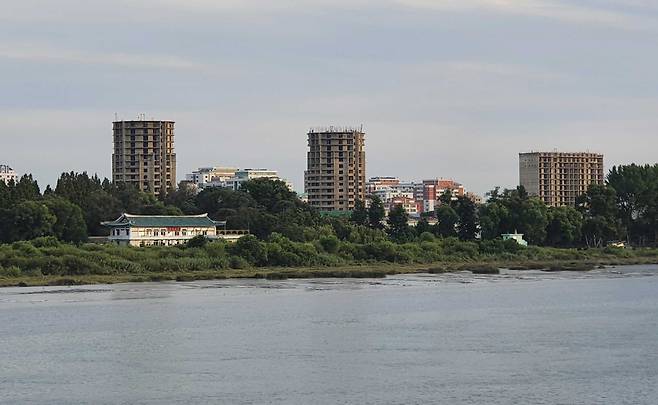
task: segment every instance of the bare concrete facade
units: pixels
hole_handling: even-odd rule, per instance
[[[329,127],[330,128],[313,129],[308,132],[308,141],[309,151],[307,155],[307,169],[305,173],[305,191],[308,195],[308,203],[322,211],[348,211],[354,209],[356,199],[365,201],[365,155],[364,142],[365,134],[361,129]]]
[[[604,170],[603,155],[594,153],[535,152],[519,154],[519,163],[520,183],[531,196],[539,196],[548,206],[574,206],[578,197],[586,192],[591,184],[604,184]]]
[[[176,187],[176,155],[174,151],[174,121],[153,121],[139,120],[137,121],[117,121],[113,123],[114,152],[112,156],[112,165],[113,181],[131,184],[143,191],[151,192],[156,195]]]

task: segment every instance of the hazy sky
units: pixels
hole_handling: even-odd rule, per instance
[[[305,166],[306,132],[311,125],[364,125],[366,133],[367,176],[395,175],[408,180],[437,177],[453,178],[480,194],[496,185],[511,187],[518,183],[518,152],[543,149],[587,150],[605,153],[607,166],[626,162],[653,163],[658,160],[658,4],[655,0],[192,0],[0,0],[0,158],[21,173],[32,172],[43,185],[54,182],[61,171],[86,171],[110,177],[112,144],[111,125],[116,112],[120,119],[133,119],[141,112],[152,118],[176,120],[176,145],[179,179],[198,166],[221,165],[276,168],[301,191]]]

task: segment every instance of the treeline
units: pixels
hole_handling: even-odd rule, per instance
[[[604,186],[593,186],[578,201],[575,207],[548,207],[541,200],[529,196],[522,187],[512,190],[493,190],[484,204],[478,206],[466,198],[453,199],[449,193],[442,197],[434,212],[426,213],[415,226],[408,226],[409,215],[400,207],[393,208],[387,217],[381,201],[374,197],[368,207],[360,201],[348,217],[325,216],[305,204],[283,182],[261,179],[245,182],[239,191],[211,187],[199,193],[184,186],[159,198],[124,184],[116,184],[85,173],[63,173],[52,190],[49,186],[41,193],[38,185],[30,175],[23,176],[17,183],[0,184],[0,242],[6,243],[48,236],[53,236],[62,241],[78,243],[86,240],[89,235],[102,235],[108,232],[99,223],[117,218],[122,212],[153,215],[207,214],[215,220],[226,220],[228,229],[248,229],[259,241],[267,241],[276,234],[292,242],[307,243],[334,240],[361,245],[382,241],[400,244],[420,243],[430,237],[442,239],[456,238],[463,241],[491,241],[499,239],[502,233],[523,233],[530,244],[551,247],[603,247],[610,240],[624,240],[638,246],[656,245],[658,241],[658,166],[629,166],[613,167]],[[429,217],[434,217],[439,221],[430,226]]]

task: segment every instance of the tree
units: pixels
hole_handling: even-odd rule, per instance
[[[37,182],[33,178],[31,174],[24,174],[20,179],[13,188],[12,195],[12,199],[14,202],[21,201],[32,201],[40,199],[41,195],[39,187]]]
[[[616,239],[621,235],[620,229],[621,225],[618,214],[617,197],[616,190],[609,186],[597,185],[591,185],[586,193],[577,199],[577,208],[583,217],[582,233],[582,237],[587,246],[599,247],[603,246],[606,241]],[[626,223],[629,227],[633,227],[634,223],[632,219]]]
[[[247,181],[241,185],[240,190],[250,195],[258,205],[263,206],[269,213],[278,213],[290,208],[294,209],[299,207],[301,203],[295,192],[291,191],[284,181],[262,178]]]
[[[355,202],[355,206],[350,216],[350,221],[356,225],[360,225],[367,226],[369,223],[369,214],[367,210],[363,201],[358,198]]]
[[[383,221],[386,215],[385,209],[382,200],[377,196],[373,196],[371,200],[370,206],[368,210],[368,215],[370,227],[376,229],[383,229]]]
[[[409,217],[406,211],[402,205],[396,204],[390,210],[387,222],[388,225],[387,232],[392,240],[401,243],[408,242],[413,239],[413,233],[408,224]]]
[[[445,205],[449,205],[452,203],[453,199],[453,191],[450,189],[446,189],[439,198],[440,203]]]
[[[17,203],[13,208],[0,210],[0,240],[6,242],[10,242],[22,240],[29,240],[43,236],[53,236],[53,226],[56,222],[56,218],[48,209],[45,204],[35,201],[22,201]]]
[[[457,224],[458,236],[461,240],[473,240],[476,238],[479,226],[476,207],[474,202],[470,199],[465,197],[458,197],[455,211],[459,217],[459,220]]]
[[[267,250],[264,244],[258,240],[254,235],[247,235],[237,240],[234,244],[229,247],[229,252],[246,260],[252,265],[261,266],[267,264]]]
[[[415,233],[420,236],[421,234],[426,233],[432,233],[432,227],[429,223],[427,218],[425,217],[421,217],[418,221],[415,227]]]
[[[525,234],[525,239],[531,244],[541,245],[544,244],[546,237],[546,228],[548,224],[548,215],[547,217],[548,208],[544,202],[537,198],[526,198],[516,214],[517,225],[515,228],[520,232]]]
[[[546,228],[546,244],[557,247],[569,247],[580,242],[581,238],[583,223],[583,217],[581,213],[573,207],[553,207],[548,210],[548,224]]]
[[[451,206],[447,205],[441,205],[435,210],[435,214],[438,221],[435,227],[435,235],[443,237],[453,237],[457,236],[457,225],[459,221],[459,216],[455,210]]]
[[[52,195],[44,199],[44,203],[50,212],[55,216],[56,220],[52,227],[53,232],[56,237],[63,241],[78,243],[87,240],[87,228],[82,211],[78,206],[63,198]]]
[[[187,215],[200,214],[199,209],[196,204],[196,198],[197,194],[195,188],[189,186],[185,183],[181,182],[177,191],[172,192],[167,194],[165,198],[165,204],[179,208],[181,212]]]
[[[497,238],[503,233],[509,233],[510,221],[510,216],[509,211],[505,204],[498,198],[497,191],[495,198],[490,198],[487,203],[480,207],[479,214],[482,237],[482,239],[489,240]]]

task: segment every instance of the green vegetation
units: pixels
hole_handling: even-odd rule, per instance
[[[233,245],[222,241],[209,242],[193,239],[187,247],[159,247],[135,248],[93,244],[74,245],[61,242],[52,236],[0,245],[0,286],[17,285],[77,284],[103,282],[176,280],[181,281],[235,277],[245,277],[274,279],[316,277],[382,277],[388,274],[411,272],[430,272],[469,271],[476,274],[496,274],[499,268],[581,271],[609,264],[658,263],[658,249],[629,250],[612,248],[579,250],[536,247],[521,248],[512,241],[499,240],[475,242],[461,241],[456,238],[434,238],[430,233],[427,240],[397,244],[383,238],[363,243],[341,240],[334,235],[326,235],[316,240],[295,242],[276,232],[266,240],[260,240],[254,236],[244,237]]]
[[[407,225],[408,215],[402,207],[394,207],[386,218],[383,202],[374,197],[368,207],[359,200],[354,211],[345,216],[323,215],[304,203],[281,182],[262,179],[246,182],[239,191],[215,188],[196,193],[184,186],[158,199],[152,195],[82,173],[63,173],[53,191],[49,186],[43,193],[29,174],[8,185],[0,182],[0,244],[0,281],[1,285],[189,279],[235,277],[284,278],[318,276],[343,277],[381,276],[398,272],[417,271],[443,272],[464,270],[482,274],[496,273],[499,268],[583,271],[609,264],[658,262],[658,251],[646,246],[656,246],[658,234],[658,166],[632,166],[613,168],[605,186],[592,186],[575,207],[549,208],[538,199],[528,196],[523,188],[491,192],[485,205],[477,206],[467,198],[453,199],[449,192],[442,196],[434,212],[425,214],[415,227]],[[115,246],[86,244],[87,235],[98,235],[108,231],[99,226],[101,221],[116,219],[122,212],[164,215],[208,213],[212,219],[227,221],[228,229],[249,229],[251,234],[232,245],[195,238],[185,247],[120,248]],[[533,246],[524,248],[511,241],[501,241],[500,233],[523,232]],[[636,249],[604,248],[609,240],[628,240]],[[430,225],[430,216],[439,221]]]

